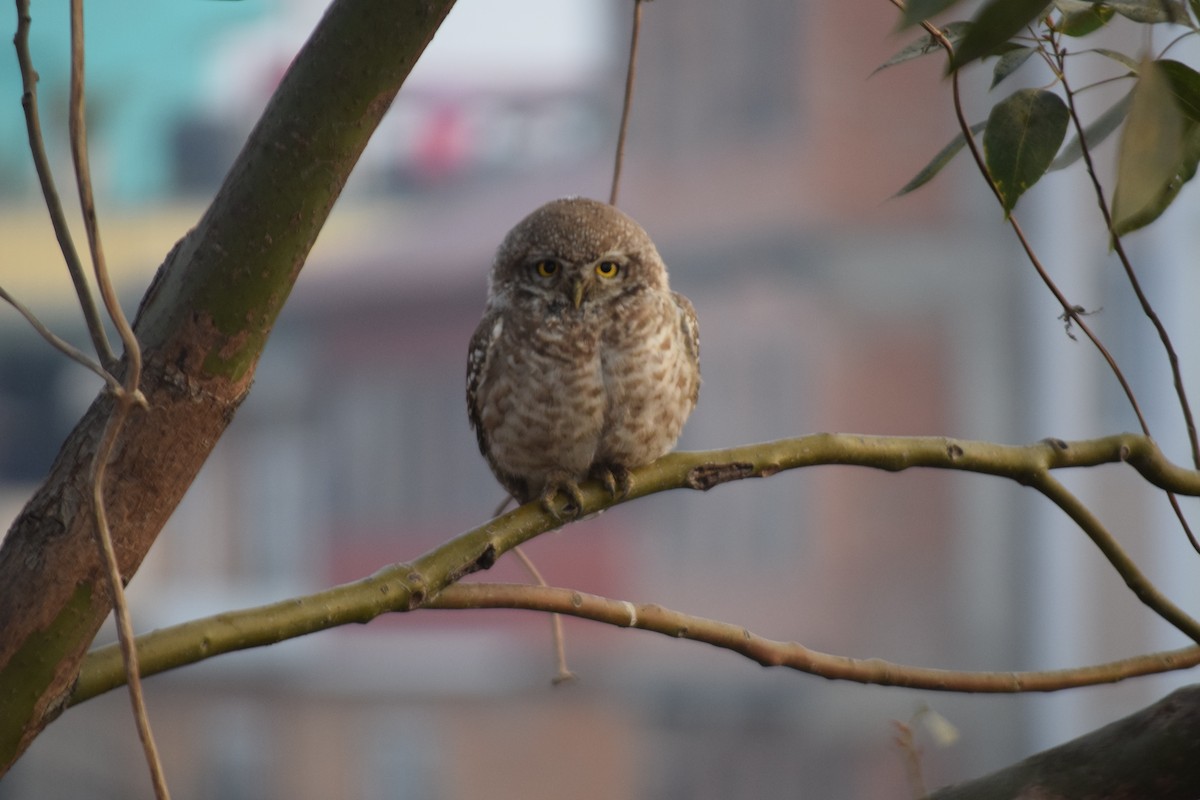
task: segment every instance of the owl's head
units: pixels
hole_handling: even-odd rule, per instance
[[[652,241],[641,226],[615,207],[598,201],[582,198],[566,198],[547,203],[528,215],[509,232],[498,249],[489,279],[490,297],[494,303],[503,305],[534,303],[554,311],[586,310],[648,289],[665,291],[668,281],[665,267]]]

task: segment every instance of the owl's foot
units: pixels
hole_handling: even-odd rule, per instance
[[[559,522],[576,520],[581,516],[583,508],[583,498],[582,493],[576,481],[565,475],[560,477],[552,477],[548,479],[539,497],[539,501],[542,508]],[[555,503],[559,492],[567,496],[567,503],[560,508]]]
[[[588,476],[601,482],[611,497],[615,500],[621,500],[628,496],[632,488],[633,480],[629,469],[620,464],[594,464],[590,470]]]

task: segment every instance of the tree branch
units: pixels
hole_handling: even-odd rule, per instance
[[[1200,795],[1200,764],[1196,744],[1200,739],[1200,685],[1178,689],[1161,701],[1102,728],[982,778],[934,791],[927,800],[1064,800],[1068,798],[1088,798],[1092,800],[1125,800],[1129,798],[1153,798],[1157,800],[1193,800]]]
[[[876,437],[845,434],[820,434],[718,451],[672,453],[634,472],[628,500],[675,488],[709,489],[725,481],[774,475],[780,471],[829,464],[854,465],[892,471],[921,467],[960,470],[1004,477],[1037,489],[1062,507],[1093,538],[1131,584],[1142,601],[1169,620],[1193,631],[1200,626],[1158,594],[1150,582],[1122,561],[1123,553],[1100,523],[1078,512],[1076,500],[1048,476],[1048,470],[1128,462],[1152,483],[1186,494],[1200,494],[1200,474],[1171,465],[1149,438],[1132,433],[1078,442],[1049,440],[1021,447],[929,437]],[[446,589],[466,574],[488,568],[505,552],[557,526],[556,520],[537,503],[530,503],[456,537],[410,563],[391,565],[367,578],[306,596],[184,623],[138,639],[144,674],[152,674],[224,653],[266,645],[347,623],[366,623],[380,614],[451,601]],[[1189,649],[1093,668],[1088,683],[1191,666],[1196,655]],[[109,662],[113,652],[101,649],[90,655],[71,702],[78,702],[119,685],[120,675]],[[590,480],[581,486],[584,515],[616,504],[600,484]],[[729,626],[712,635],[720,641],[734,641],[746,631]],[[1061,671],[1036,679],[1047,691],[1064,678]],[[934,685],[945,681],[948,672],[935,670],[920,679]],[[1012,672],[980,683],[1012,686]],[[962,691],[1014,691],[1010,688],[971,688]],[[867,673],[879,676],[878,662],[870,662]],[[555,610],[575,614],[567,605]],[[735,630],[734,639],[720,639]],[[620,614],[632,607],[621,603]],[[821,668],[835,670],[830,661]]]
[[[904,665],[875,658],[861,659],[816,652],[797,643],[766,639],[741,626],[671,610],[655,604],[636,604],[563,588],[525,584],[457,583],[449,586],[420,607],[438,610],[485,609],[519,609],[569,615],[619,627],[634,628],[707,644],[734,652],[766,667],[783,667],[826,679],[947,692],[984,693],[1048,692],[1121,681],[1129,678],[1184,669],[1200,664],[1200,647],[1195,646],[1123,659],[1098,665],[1043,671],[961,671]],[[381,613],[412,611],[400,575],[404,567],[397,567],[397,574],[385,578],[382,574],[319,594],[277,604],[195,620],[137,637],[144,676],[170,670],[217,654],[268,644],[348,622],[364,622]],[[120,686],[125,678],[118,646],[112,644],[89,652],[69,704],[78,704]]]
[[[335,0],[291,65],[204,217],[168,256],[142,301],[135,327],[145,358],[142,389],[149,407],[121,430],[108,469],[121,480],[110,481],[103,495],[122,576],[131,577],[247,393],[264,343],[318,234],[357,159],[414,63],[451,7],[453,0]],[[67,702],[84,653],[111,608],[89,510],[91,466],[115,400],[103,392],[67,439],[45,483],[30,501],[0,546],[0,759],[2,774]]]
[[[1134,677],[1184,669],[1200,664],[1200,645],[1165,652],[1146,654],[1098,665],[1045,671],[960,671],[903,665],[876,658],[860,659],[814,651],[795,642],[776,641],[758,635],[741,626],[671,610],[655,604],[636,604],[563,588],[521,584],[461,583],[448,587],[424,606],[431,609],[521,609],[569,615],[620,627],[634,628],[704,643],[739,654],[765,667],[784,667],[827,679],[938,691],[973,693],[1050,692],[1123,680]]]
[[[1120,546],[1091,510],[1050,475],[1045,473],[1031,485],[1053,502],[1070,517],[1089,537],[1137,597],[1146,605],[1194,641],[1200,644],[1200,624],[1159,592]]]
[[[117,379],[89,356],[56,335],[29,309],[0,286],[0,299],[10,304],[35,330],[47,343],[66,356],[95,374],[103,380],[110,390],[121,389],[121,384]]]

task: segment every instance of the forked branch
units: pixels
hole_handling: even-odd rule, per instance
[[[772,640],[753,633],[743,626],[675,611],[656,604],[633,603],[563,588],[524,584],[458,583],[447,587],[423,607],[436,610],[488,609],[519,609],[572,616],[618,627],[634,628],[726,649],[764,666],[785,668],[832,680],[948,692],[979,693],[1052,692],[1189,668],[1200,664],[1200,646],[1137,656],[1096,665],[1044,671],[958,671],[901,664],[877,658],[852,658],[812,650],[796,642]],[[147,656],[142,661],[151,674],[167,664],[166,656],[186,641],[203,639],[209,647],[222,648],[234,626],[245,621],[241,613],[185,623],[138,637],[138,646]],[[107,645],[90,653],[71,702],[80,703],[120,685],[124,677],[117,647]]]
[[[973,472],[1006,478],[1038,490],[1076,520],[1144,603],[1199,643],[1200,625],[1159,593],[1122,550],[1110,532],[1048,474],[1052,470],[1127,462],[1151,484],[1183,494],[1200,495],[1200,473],[1171,464],[1148,437],[1128,434],[1077,442],[1049,440],[1021,447],[929,437],[875,437],[840,434],[821,434],[718,451],[674,453],[634,472],[630,499],[675,488],[710,489],[721,483],[817,465],[853,465],[890,471],[921,467]],[[138,638],[143,674],[152,674],[228,652],[266,645],[347,623],[365,623],[381,614],[460,602],[481,602],[480,589],[448,588],[467,574],[490,567],[501,554],[556,526],[554,518],[533,502],[459,536],[410,563],[394,564],[366,578],[311,595],[193,621]],[[1188,648],[1084,669],[1071,678],[1066,670],[1035,674],[991,673],[985,677],[918,668],[892,680],[950,689],[947,676],[956,674],[961,691],[1043,691],[1192,666],[1200,654]],[[744,648],[788,666],[816,663],[817,674],[878,682],[898,673],[882,662],[859,663],[833,656],[812,661],[815,654],[799,646],[751,638],[752,647],[743,643],[747,635],[743,628],[705,620],[695,630],[709,632],[700,640]],[[122,677],[113,665],[114,651],[101,649],[87,656],[72,702],[80,702],[118,685]],[[635,618],[667,620],[653,629],[679,636],[681,620],[696,618],[596,598],[594,619],[628,625],[631,608]],[[553,611],[584,616],[574,593],[551,589],[531,591],[522,586],[524,602],[554,604]],[[585,514],[615,504],[600,484],[589,481],[582,486]]]
[[[41,127],[37,99],[37,73],[33,65],[29,45],[29,32],[31,21],[29,0],[17,0],[18,23],[14,40],[23,87],[22,101],[31,155],[54,231],[75,289],[86,324],[101,365],[105,370],[111,372],[117,360],[108,342],[101,318],[72,238],[50,168]]]

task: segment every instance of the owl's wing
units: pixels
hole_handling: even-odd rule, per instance
[[[482,424],[480,388],[488,369],[496,341],[502,329],[502,317],[496,312],[487,312],[482,318],[469,344],[466,381],[466,396],[469,420],[476,434],[479,447],[482,454],[487,458],[489,450]]]
[[[692,303],[683,295],[672,291],[672,297],[678,310],[684,342],[693,365],[695,379],[691,393],[693,406],[697,402],[700,384],[700,349],[698,323],[698,318]]]
[[[694,307],[688,298],[676,292],[672,292],[672,297],[680,314],[680,321],[685,342],[692,359],[698,366],[700,353],[698,319]]]

